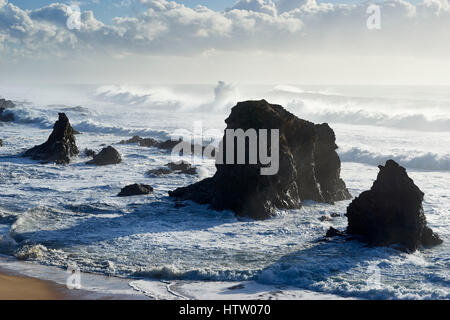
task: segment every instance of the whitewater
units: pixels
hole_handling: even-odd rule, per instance
[[[16,122],[0,124],[0,137],[5,143],[0,149],[0,267],[21,272],[28,275],[64,283],[68,266],[77,266],[82,272],[82,282],[85,289],[137,298],[146,297],[157,299],[302,299],[306,298],[405,299],[450,299],[450,146],[450,91],[448,87],[405,87],[265,85],[243,85],[220,82],[215,85],[80,85],[65,86],[0,87],[0,98],[12,99],[18,107],[9,111],[15,114]],[[444,241],[442,245],[408,254],[389,248],[370,248],[359,242],[320,241],[330,226],[343,230],[347,224],[344,214],[350,201],[344,201],[331,205],[306,202],[300,210],[280,210],[276,217],[264,221],[236,218],[230,211],[216,212],[206,206],[190,203],[180,209],[168,195],[168,191],[190,184],[215,174],[214,162],[210,159],[197,160],[198,175],[146,176],[147,171],[161,167],[172,160],[169,153],[158,149],[118,143],[135,135],[165,140],[181,129],[190,133],[199,122],[205,131],[212,129],[221,132],[225,127],[224,121],[237,101],[262,98],[281,105],[298,117],[318,123],[327,122],[335,130],[342,164],[342,177],[353,197],[370,188],[378,172],[377,166],[392,158],[407,169],[410,176],[425,194],[424,209],[429,225]],[[77,147],[98,150],[111,144],[122,154],[123,163],[114,166],[94,167],[84,165],[89,159],[82,154],[66,166],[39,163],[19,156],[26,150],[47,140],[59,112],[65,112],[77,131]],[[132,183],[150,184],[155,190],[149,197],[116,198],[121,188]],[[374,269],[379,273],[379,285],[373,286],[368,280],[374,276]]]

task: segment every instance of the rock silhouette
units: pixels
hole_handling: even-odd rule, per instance
[[[74,131],[67,116],[63,113],[59,113],[59,118],[56,122],[53,128],[53,131],[47,141],[43,144],[32,148],[24,153],[24,157],[29,157],[35,160],[41,160],[47,162],[54,162],[58,164],[69,164],[71,158],[79,154],[79,151],[76,145]]]
[[[157,175],[157,176],[170,174],[174,173],[179,174],[183,174],[194,175],[197,173],[197,169],[194,167],[189,163],[185,161],[181,161],[177,162],[173,162],[166,164],[166,168],[161,168],[148,171],[147,174],[150,175]]]
[[[118,197],[125,197],[143,195],[147,195],[153,192],[153,188],[151,186],[142,184],[135,184],[124,187],[118,195]]]
[[[364,192],[351,203],[347,209],[348,226],[346,231],[350,234],[358,235],[371,245],[378,246],[400,245],[413,252],[421,246],[433,246],[443,242],[427,225],[422,205],[424,194],[407,174],[405,169],[392,160],[388,160],[384,166],[379,166],[380,171],[376,180],[370,190]]]
[[[96,154],[92,160],[87,162],[87,164],[92,165],[102,166],[107,165],[117,164],[122,162],[122,159],[120,154],[116,149],[111,146],[107,146],[109,147],[103,148],[97,155]]]
[[[15,118],[13,114],[12,113],[4,112],[8,109],[11,109],[15,107],[15,105],[12,101],[3,99],[0,99],[0,121],[6,122],[10,122],[15,120]]]
[[[194,155],[201,156],[214,157],[215,154],[213,150],[210,156],[209,154],[204,154],[205,147],[198,144],[193,144],[189,142],[186,142],[181,139],[177,140],[168,140],[164,141],[156,140],[152,138],[143,138],[139,136],[134,136],[127,140],[123,140],[118,143],[121,144],[137,144],[142,147],[154,147],[163,150],[169,151],[173,150],[177,146],[182,146],[183,151],[189,152]],[[180,152],[180,155],[184,155],[184,152]]]
[[[240,102],[233,108],[230,116],[226,119],[227,129],[241,129],[245,131],[249,129],[279,129],[279,170],[277,174],[270,176],[260,174],[262,166],[260,160],[257,165],[251,164],[240,165],[234,164],[216,164],[217,171],[213,178],[209,178],[192,185],[168,193],[179,200],[190,200],[203,204],[210,204],[213,209],[220,210],[231,210],[240,216],[246,216],[256,219],[264,219],[274,215],[277,209],[299,208],[303,200],[313,200],[319,202],[331,203],[352,198],[340,176],[340,169],[341,163],[336,151],[335,136],[333,130],[326,124],[318,125],[298,118],[284,109],[282,106],[270,104],[264,100]],[[224,139],[223,143],[224,159],[226,158],[226,144]],[[248,142],[245,147],[247,160],[249,156]],[[273,148],[269,145],[269,154]],[[258,143],[260,138],[258,134]]]

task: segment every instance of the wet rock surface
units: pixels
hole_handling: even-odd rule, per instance
[[[124,187],[118,195],[118,197],[127,197],[132,196],[147,195],[152,193],[153,192],[153,188],[149,185],[141,184],[135,184]]]
[[[51,135],[45,143],[34,147],[25,152],[23,156],[32,158],[34,160],[40,160],[46,162],[54,162],[58,164],[69,164],[71,158],[79,154],[79,150],[77,148],[73,129],[67,116],[63,113],[59,113],[59,117],[54,126]]]
[[[193,175],[197,174],[197,169],[194,167],[189,163],[185,161],[181,161],[177,162],[173,162],[169,163],[163,168],[161,168],[150,170],[146,173],[149,175],[159,176],[163,175],[172,174],[182,174]]]
[[[341,163],[336,151],[335,135],[332,129],[326,124],[317,125],[311,122],[298,118],[278,105],[270,104],[264,100],[259,101],[248,101],[239,103],[233,108],[230,116],[226,119],[227,129],[241,129],[245,131],[249,129],[279,129],[279,171],[274,175],[261,175],[261,160],[256,164],[216,164],[217,172],[213,178],[209,178],[192,185],[169,192],[169,195],[180,200],[190,200],[203,204],[210,204],[213,209],[220,210],[231,210],[240,216],[246,216],[257,219],[263,219],[273,216],[277,209],[299,208],[303,200],[313,200],[319,202],[331,203],[352,198],[340,176],[340,169]],[[246,160],[249,156],[248,143],[246,145]],[[226,159],[226,143],[224,142],[224,159]],[[270,154],[272,147],[268,144]]]
[[[365,241],[374,246],[400,245],[410,251],[415,251],[421,246],[429,247],[442,243],[441,239],[428,227],[422,205],[424,194],[408,175],[405,169],[392,160],[388,160],[384,166],[379,166],[380,171],[376,180],[370,190],[364,192],[351,203],[347,209],[348,226],[346,231],[350,234],[358,235]]]
[[[13,109],[15,106],[15,105],[12,101],[4,99],[0,99],[0,121],[5,122],[10,122],[15,120],[15,118],[13,114],[8,112],[7,110],[9,109]]]
[[[116,149],[111,146],[108,146],[100,151],[92,160],[87,162],[88,165],[95,165],[100,166],[118,164],[122,162],[122,158],[120,154]]]

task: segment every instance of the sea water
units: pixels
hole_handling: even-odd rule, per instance
[[[19,259],[35,266],[39,277],[50,278],[52,273],[75,264],[82,272],[121,279],[137,292],[159,299],[198,298],[282,298],[437,299],[450,299],[450,186],[450,91],[448,87],[331,87],[281,85],[271,86],[232,85],[221,82],[217,85],[158,86],[154,85],[94,85],[30,87],[0,87],[0,96],[15,101],[15,123],[0,123],[0,136],[5,144],[0,149],[0,253],[8,257],[4,264],[20,269]],[[262,99],[282,105],[298,117],[318,123],[327,122],[335,131],[342,164],[342,176],[353,197],[370,188],[378,172],[377,166],[392,158],[407,168],[409,175],[425,193],[424,209],[429,225],[445,241],[442,245],[408,254],[389,248],[371,248],[355,241],[320,241],[330,226],[343,230],[347,223],[345,215],[349,200],[330,205],[306,202],[300,210],[280,210],[276,216],[263,222],[236,218],[232,212],[216,212],[204,206],[188,202],[185,207],[177,208],[167,192],[214,175],[215,168],[213,160],[195,161],[199,174],[194,176],[176,174],[160,177],[147,177],[146,172],[172,161],[170,153],[157,149],[117,143],[136,135],[164,140],[180,129],[190,131],[200,122],[204,130],[215,129],[222,131],[231,109],[239,100]],[[24,150],[46,141],[59,112],[65,112],[76,130],[82,132],[77,137],[78,149],[90,148],[98,151],[111,144],[122,154],[123,163],[112,166],[98,167],[84,165],[90,159],[82,154],[66,166],[43,164],[20,156]],[[151,184],[155,191],[150,196],[123,198],[115,197],[121,188],[132,183]]]

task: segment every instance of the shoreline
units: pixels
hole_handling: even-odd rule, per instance
[[[81,289],[70,289],[66,287],[67,271],[57,267],[47,266],[21,261],[9,256],[0,255],[0,300],[147,300],[149,298],[129,285],[131,280],[86,273],[81,273]]]
[[[20,275],[7,271],[0,267],[0,300],[75,300],[83,299],[83,294],[76,294],[62,285],[53,282],[21,275]]]

